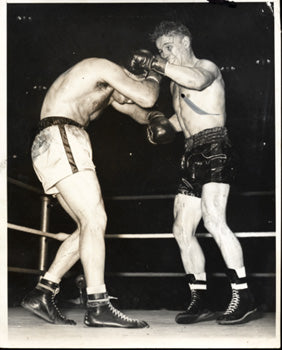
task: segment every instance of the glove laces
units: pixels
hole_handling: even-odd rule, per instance
[[[235,312],[239,305],[240,299],[240,297],[239,290],[235,289],[232,289],[232,297],[229,305],[227,309],[224,313],[224,315],[227,315]]]

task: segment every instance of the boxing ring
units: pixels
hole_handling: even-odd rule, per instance
[[[89,328],[83,325],[84,307],[81,303],[81,307],[65,308],[64,312],[78,323],[74,326],[56,326],[49,324],[29,313],[19,306],[8,308],[8,337],[10,346],[33,347],[81,347],[104,348],[108,347],[121,348],[147,348],[151,347],[160,348],[220,347],[229,346],[232,340],[232,346],[257,347],[266,347],[278,344],[280,315],[270,312],[264,313],[261,318],[244,325],[230,326],[218,326],[215,321],[211,321],[188,325],[179,325],[174,322],[176,311],[168,310],[125,310],[129,316],[146,320],[150,324],[150,328],[135,330],[118,329],[112,328],[97,329]],[[51,197],[44,194],[41,190],[15,179],[7,178],[10,185],[21,188],[26,191],[30,191],[41,197],[40,229],[33,228],[8,222],[9,235],[16,231],[37,236],[39,240],[39,259],[37,268],[25,268],[17,266],[8,266],[8,273],[42,275],[47,268],[48,242],[50,238],[58,241],[62,241],[67,238],[68,234],[60,232],[56,233],[49,232],[50,220],[50,205]],[[110,234],[106,233],[105,240],[152,240],[173,239],[173,233]],[[167,278],[171,279],[184,276],[184,272],[128,272],[106,272],[106,275],[130,278]],[[276,240],[276,232],[235,232],[236,236],[240,239],[250,238],[254,239],[265,238],[271,240]],[[173,195],[147,195],[143,196],[119,196],[111,197],[110,200],[123,201],[129,200],[173,199]],[[255,272],[250,275],[255,278],[268,278],[275,279],[276,273]],[[210,239],[211,235],[207,233],[197,233],[197,236],[206,239]],[[219,272],[212,275],[217,278],[225,277],[225,274]]]
[[[18,267],[8,267],[10,272],[29,273],[42,274],[46,271],[47,245],[46,238],[51,238],[59,241],[63,241],[70,235],[65,233],[54,233],[48,232],[49,224],[49,209],[51,197],[43,194],[43,192],[35,187],[14,179],[8,178],[9,183],[35,193],[41,195],[41,226],[40,230],[37,229],[11,223],[7,224],[8,229],[14,230],[40,236],[40,257],[37,269],[26,269]],[[105,239],[174,239],[173,233],[151,233],[131,234],[125,233],[127,234],[105,234]],[[135,277],[164,277],[183,276],[185,273],[152,273],[148,272],[144,273],[130,273],[123,272],[116,274],[120,276]],[[125,200],[156,199],[160,199],[173,198],[173,195],[146,195],[144,196],[140,195],[138,196],[114,196],[109,199],[114,200]],[[275,238],[277,233],[273,232],[236,232],[235,235],[239,238]],[[275,273],[256,273],[251,276],[258,277],[275,277]],[[207,233],[197,233],[197,237],[212,238],[211,234]],[[224,274],[216,273],[217,278],[225,276]]]

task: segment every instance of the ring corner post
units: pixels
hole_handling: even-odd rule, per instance
[[[50,201],[50,197],[44,194],[41,198],[41,229],[43,232],[47,232],[49,228],[49,218],[50,214],[49,209]],[[41,272],[45,272],[46,268],[47,258],[47,253],[48,247],[47,238],[45,237],[41,237],[40,240],[40,246],[39,265],[39,269]]]

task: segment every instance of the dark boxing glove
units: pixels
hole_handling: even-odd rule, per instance
[[[135,51],[129,61],[128,68],[129,71],[134,74],[138,75],[151,70],[153,70],[158,73],[163,74],[165,73],[165,67],[167,63],[166,61],[159,56],[155,56],[149,51],[144,49],[140,49],[140,50]]]
[[[151,69],[158,73],[162,74],[163,75],[165,74],[165,70],[167,62],[167,61],[162,58],[158,55],[156,55],[152,61],[151,65]]]
[[[156,111],[152,111],[148,113],[148,119],[149,123],[147,127],[147,137],[150,143],[157,145],[158,144],[164,144],[171,143],[174,139],[176,134],[176,130],[175,129],[168,119],[166,118],[162,112]]]

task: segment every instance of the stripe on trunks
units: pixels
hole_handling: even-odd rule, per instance
[[[78,169],[75,163],[69,142],[67,137],[66,130],[64,125],[58,125],[59,127],[60,132],[63,144],[67,157],[69,163],[71,167],[72,172],[74,173],[78,172]]]

